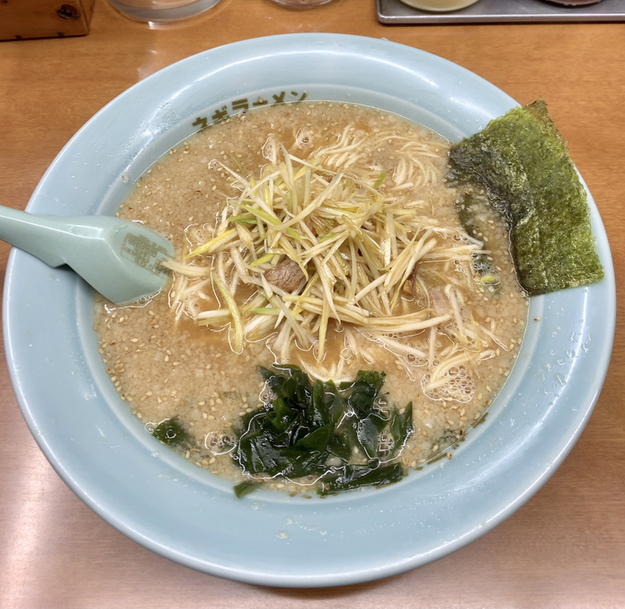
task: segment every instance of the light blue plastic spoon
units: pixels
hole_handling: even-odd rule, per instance
[[[97,291],[116,304],[125,304],[154,295],[167,284],[169,273],[160,263],[174,256],[173,246],[167,239],[140,224],[115,217],[105,216],[65,217],[32,214],[0,206],[0,239],[36,257],[54,268],[65,265],[70,267]]]

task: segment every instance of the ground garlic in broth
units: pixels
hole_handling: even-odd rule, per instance
[[[451,259],[422,261],[424,276],[435,276],[443,268],[452,279],[447,293],[442,283],[429,298],[432,312],[448,311],[450,320],[435,329],[417,330],[407,337],[387,334],[384,345],[363,336],[362,332],[340,328],[328,333],[327,352],[321,364],[315,361],[314,350],[299,352],[290,340],[289,361],[339,380],[353,378],[359,369],[375,369],[386,373],[385,393],[398,408],[412,401],[414,430],[399,459],[408,468],[418,468],[459,441],[486,411],[508,376],[521,344],[527,316],[527,300],[516,282],[504,227],[484,207],[477,233],[483,243],[498,284],[480,282],[469,263]],[[143,176],[117,215],[148,225],[168,237],[182,255],[212,237],[226,201],[237,195],[226,167],[257,177],[267,162],[267,141],[279,143],[301,160],[320,148],[334,145],[347,133],[392,134],[365,154],[369,173],[386,177],[376,185],[389,205],[399,198],[456,235],[461,229],[454,205],[455,193],[445,185],[447,142],[423,128],[388,113],[351,105],[321,102],[281,105],[238,115],[207,128],[176,147]],[[96,305],[96,324],[102,356],[115,388],[148,430],[176,415],[192,438],[183,455],[198,466],[237,482],[243,477],[227,450],[240,417],[261,405],[259,398],[263,385],[257,366],[270,367],[277,355],[262,342],[245,342],[241,355],[230,349],[228,328],[199,327],[190,316],[198,312],[174,301],[171,290],[163,292],[147,303],[119,308],[99,298]],[[471,309],[471,327],[480,327],[478,340],[470,328],[461,328],[468,349],[486,354],[468,361],[462,356],[452,361],[445,376],[455,379],[437,386],[436,367],[446,352],[454,353],[450,336],[459,336],[453,310],[459,311],[458,299],[464,300],[463,308]],[[427,177],[408,176],[400,151],[411,140],[424,142],[437,153],[416,161]],[[399,304],[409,311],[427,306],[423,293],[406,288]],[[290,490],[308,488],[275,479],[270,486]],[[398,347],[399,343],[416,347],[425,357],[416,357]],[[209,283],[203,287],[206,303],[214,298]]]

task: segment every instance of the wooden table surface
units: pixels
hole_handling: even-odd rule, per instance
[[[625,329],[618,321],[613,354],[604,388],[589,423],[572,452],[548,482],[523,508],[495,529],[459,551],[422,568],[380,581],[333,589],[285,590],[242,584],[199,573],[158,556],[131,541],[94,514],[65,486],[37,447],[21,416],[4,359],[0,365],[0,607],[152,607],[277,608],[532,607],[625,607]],[[422,26],[382,26],[377,20],[374,0],[341,0],[309,10],[288,10],[268,0],[225,0],[195,22],[155,30],[121,17],[103,0],[97,0],[88,37],[0,42],[0,203],[23,210],[46,168],[69,138],[100,108],[131,85],[162,68],[195,53],[240,39],[294,32],[337,32],[383,38],[429,51],[470,69],[524,104],[544,96],[599,207],[610,241],[616,269],[619,296],[623,295],[621,264],[625,262],[625,203],[623,141],[625,130],[625,23]],[[0,243],[0,268],[4,276],[9,247]]]

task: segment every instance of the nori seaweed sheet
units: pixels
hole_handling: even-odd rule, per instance
[[[450,184],[464,191],[468,202],[472,195],[471,190],[484,191],[488,201],[505,219],[509,227],[512,252],[519,282],[530,296],[593,283],[603,278],[603,270],[595,248],[586,194],[570,157],[567,145],[550,117],[544,99],[532,104],[512,109],[502,117],[493,120],[480,132],[461,141],[450,149]]]

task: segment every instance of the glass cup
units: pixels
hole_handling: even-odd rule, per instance
[[[112,6],[125,16],[137,21],[149,23],[172,23],[198,15],[218,4],[222,0],[109,0]]]
[[[443,12],[457,10],[471,5],[477,2],[479,0],[400,0],[408,5],[419,9],[436,12]]]

